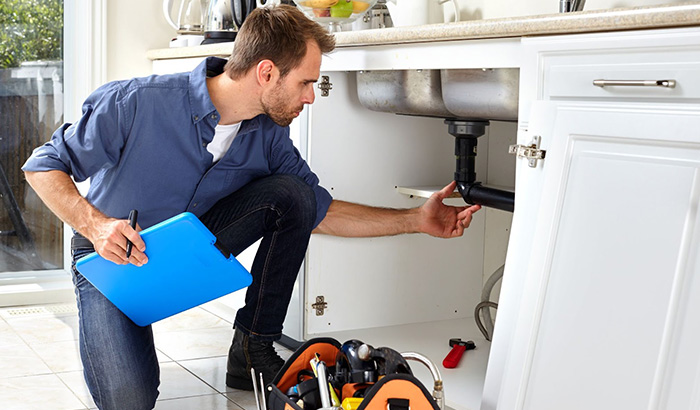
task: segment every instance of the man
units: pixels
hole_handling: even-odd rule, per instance
[[[440,237],[460,237],[479,207],[447,207],[441,202],[454,188],[454,182],[435,194],[420,208],[401,210],[376,208],[333,200],[288,139],[288,125],[314,97],[313,87],[320,74],[321,55],[334,49],[334,37],[293,7],[283,6],[254,10],[240,30],[230,61],[209,58],[192,72],[109,83],[99,88],[86,100],[80,120],[57,129],[49,143],[36,149],[23,168],[28,181],[52,211],[75,230],[72,246],[73,261],[94,250],[113,263],[142,265],[148,262],[147,250],[137,231],[185,211],[192,212],[236,255],[262,237],[252,268],[253,282],[247,291],[245,306],[238,311],[227,366],[227,386],[252,390],[249,374],[252,365],[269,383],[283,363],[271,343],[279,338],[293,286],[312,232],[342,236],[374,236],[421,232]],[[87,384],[99,409],[150,409],[158,396],[159,372],[151,328],[136,326],[108,301],[73,267],[80,323],[80,350]],[[70,176],[79,181],[91,178],[91,187],[85,199],[78,192]],[[139,225],[134,231],[125,219],[130,209],[139,209]],[[135,244],[130,258],[126,258],[126,240]]]

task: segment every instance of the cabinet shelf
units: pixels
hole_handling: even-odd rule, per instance
[[[411,186],[409,187],[399,186],[395,189],[400,193],[408,196],[412,198],[416,197],[421,198],[428,198],[434,193],[439,191],[444,187],[440,186]],[[514,187],[503,186],[499,185],[489,184],[485,186],[492,188],[507,191],[513,191]],[[457,188],[453,193],[446,198],[448,199],[463,199]]]
[[[428,198],[434,193],[439,191],[444,187],[436,186],[420,186],[406,187],[400,186],[396,188],[398,192],[407,195],[411,197]],[[461,198],[460,194],[456,189],[448,198]]]
[[[425,355],[438,367],[444,382],[446,405],[456,410],[479,410],[491,343],[485,340],[471,317],[423,323],[333,332],[309,335],[308,338],[317,337],[333,337],[342,343],[347,340],[358,339],[375,347],[388,346],[400,352],[413,351]],[[443,359],[450,351],[449,338],[460,338],[464,340],[473,340],[477,346],[475,350],[465,352],[458,367],[454,369],[447,369],[442,366]],[[409,361],[413,373],[425,386],[428,391],[432,392],[433,380],[426,367],[415,361]]]

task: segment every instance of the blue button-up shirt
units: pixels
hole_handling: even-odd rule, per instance
[[[289,128],[276,125],[268,116],[262,115],[242,122],[238,135],[224,156],[216,164],[206,148],[213,138],[219,115],[210,98],[206,84],[206,77],[222,73],[225,60],[211,57],[207,59],[190,73],[152,76],[108,83],[95,91],[84,103],[82,116],[75,124],[65,124],[56,131],[49,142],[35,149],[22,168],[26,171],[60,170],[72,175],[77,182],[92,178],[86,199],[109,217],[126,218],[130,209],[139,209],[139,226],[145,228],[184,211],[201,216],[219,200],[255,179],[274,174],[292,174],[303,178],[315,191],[317,206],[316,226],[324,218],[332,199],[289,139]]]

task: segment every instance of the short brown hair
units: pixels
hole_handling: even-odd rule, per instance
[[[314,40],[324,54],[332,51],[335,47],[335,38],[323,27],[307,17],[295,7],[283,4],[275,6],[268,6],[255,9],[245,20],[236,37],[233,52],[224,69],[232,79],[240,78],[261,61],[267,59],[273,61],[280,71],[281,78],[300,64],[306,53],[306,45],[309,40]]]

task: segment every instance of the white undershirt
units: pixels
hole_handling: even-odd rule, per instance
[[[212,141],[206,147],[207,151],[213,155],[213,163],[214,163],[221,159],[228,150],[236,136],[240,128],[241,122],[229,125],[217,125],[215,128],[215,134]]]

